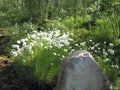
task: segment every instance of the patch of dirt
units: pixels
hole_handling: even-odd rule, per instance
[[[6,55],[6,45],[10,40],[11,37],[8,35],[0,35],[0,55]]]
[[[11,63],[9,58],[5,57],[7,56],[0,55],[0,84],[0,90],[10,90],[8,89],[1,88],[2,87],[7,87],[7,84],[5,82],[7,79],[7,74],[9,73],[3,74],[4,69],[9,66],[10,66],[10,62]]]
[[[0,69],[2,69],[2,68],[7,66],[10,65],[10,61],[7,57],[3,56],[0,56]]]

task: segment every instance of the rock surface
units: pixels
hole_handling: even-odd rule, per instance
[[[62,68],[60,74],[58,78],[57,86],[56,86],[55,90],[110,90],[110,88],[108,87],[110,87],[108,82],[104,73],[101,69],[100,67],[89,52],[85,51],[83,51],[79,50],[73,53],[69,56],[64,59],[62,63]]]

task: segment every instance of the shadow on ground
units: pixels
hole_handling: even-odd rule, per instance
[[[20,76],[17,74],[19,69],[16,67],[14,67],[14,63],[9,63],[9,61],[6,65],[6,63],[1,63],[0,70],[0,90],[53,90],[53,89],[55,86],[55,84],[51,83],[46,83],[48,84],[41,82],[40,84],[40,81],[38,82],[34,80],[30,79],[25,76]]]

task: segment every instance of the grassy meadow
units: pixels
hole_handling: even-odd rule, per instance
[[[86,50],[90,52],[98,63],[99,63],[101,67],[105,73],[111,85],[113,86],[114,90],[120,90],[120,4],[119,0],[112,1],[112,0],[108,1],[104,0],[86,0],[86,2],[83,0],[59,0],[61,1],[38,0],[34,1],[34,0],[29,1],[29,0],[14,0],[12,4],[6,0],[0,0],[0,53],[8,58],[9,58],[10,64],[2,71],[0,71],[0,78],[4,77],[3,76],[5,71],[7,75],[5,76],[9,79],[2,79],[4,82],[0,81],[0,90],[16,90],[21,88],[23,90],[33,90],[37,87],[43,87],[41,88],[47,87],[54,88],[56,84],[57,76],[61,67],[61,61],[67,56],[73,52],[77,50]],[[8,37],[7,41],[4,43],[2,41]],[[33,88],[29,87],[33,84]],[[46,88],[41,90],[47,90]],[[51,90],[53,89],[48,89]]]

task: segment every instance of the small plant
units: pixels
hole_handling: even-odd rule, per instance
[[[67,33],[61,34],[59,30],[51,30],[53,31],[44,32],[40,32],[34,31],[30,34],[28,34],[26,38],[19,40],[18,40],[16,44],[12,45],[13,48],[11,52],[15,61],[19,63],[20,68],[23,75],[25,75],[29,78],[47,82],[53,81],[52,80],[56,75],[57,74],[60,67],[60,62],[68,53],[70,49],[69,45],[70,45],[71,38],[69,38],[69,33]],[[24,69],[25,65],[27,67],[32,71]],[[29,75],[28,73],[29,71]]]

